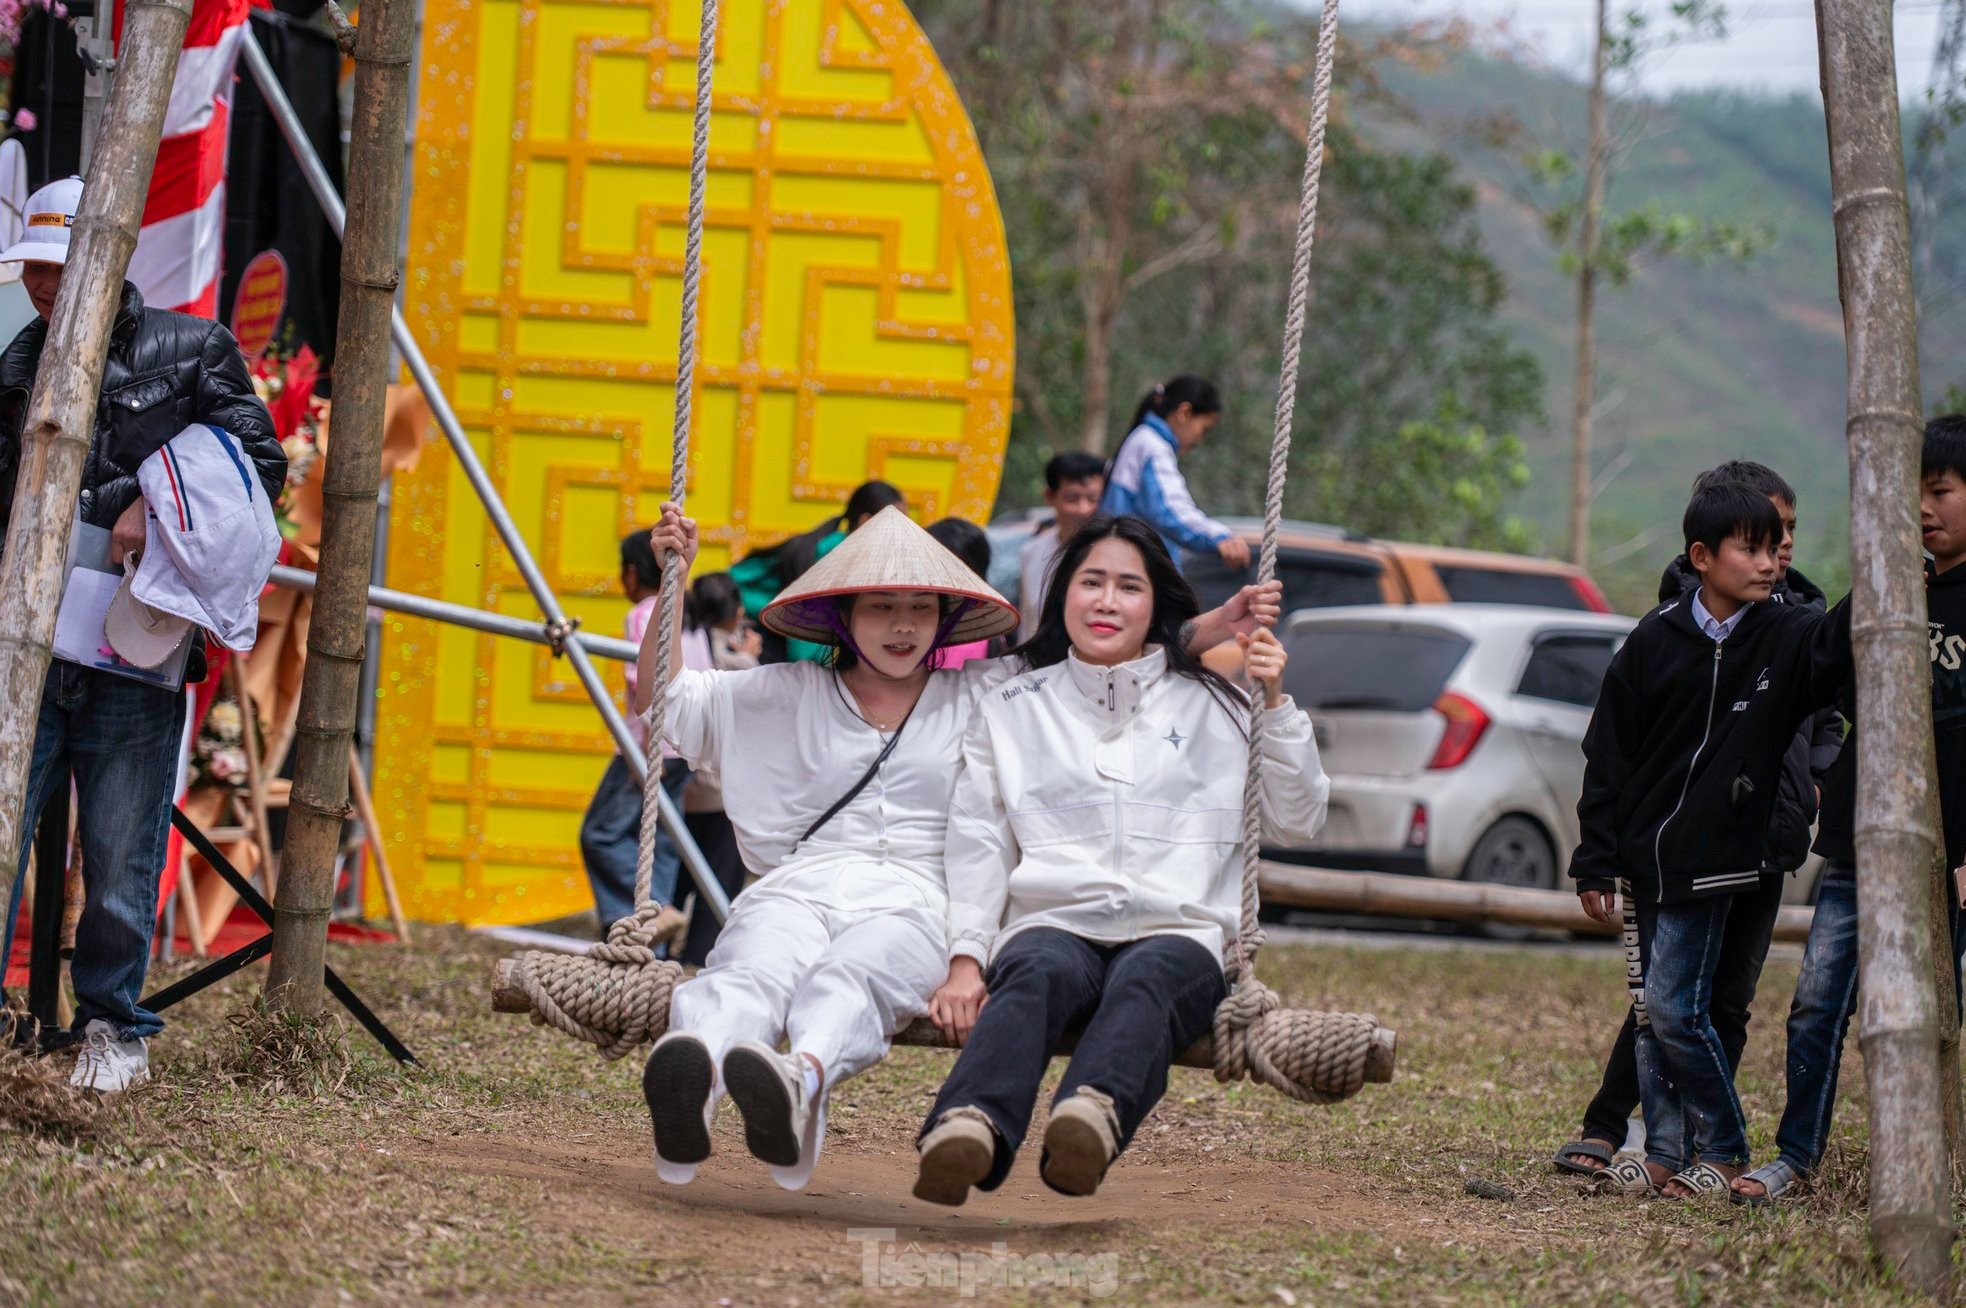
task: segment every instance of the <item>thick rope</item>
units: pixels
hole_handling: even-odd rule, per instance
[[[686,240],[683,264],[680,334],[676,377],[669,498],[681,506],[686,490],[696,364],[701,253],[705,216],[713,73],[718,16],[718,0],[703,0],[697,62]],[[644,798],[634,888],[634,910],[611,927],[608,942],[594,951],[618,948],[629,951],[650,947],[663,905],[652,900],[651,888],[654,858],[660,822],[659,796],[663,771],[663,736],[676,630],[680,617],[683,561],[673,553],[664,559],[658,618],[660,629],[653,686],[646,688],[651,698],[645,758]],[[666,993],[662,1009],[666,1024]]]
[[[1363,1083],[1364,1060],[1377,1020],[1366,1016],[1283,1010],[1279,998],[1255,977],[1254,964],[1264,938],[1260,926],[1261,788],[1262,738],[1266,714],[1260,694],[1251,698],[1244,800],[1242,893],[1238,931],[1224,962],[1232,993],[1216,1012],[1214,1045],[1217,1080],[1232,1081],[1248,1074],[1303,1102],[1327,1102],[1354,1093]],[[1320,20],[1298,223],[1287,309],[1257,574],[1259,584],[1274,578],[1308,301],[1317,206],[1336,55],[1338,0],[1325,0]]]

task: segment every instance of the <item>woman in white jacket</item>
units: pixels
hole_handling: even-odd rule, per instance
[[[936,671],[937,649],[1009,630],[1017,615],[1004,600],[896,508],[880,512],[772,601],[761,619],[782,635],[835,646],[833,661],[773,664],[735,672],[687,670],[672,657],[664,734],[694,769],[718,779],[744,861],[761,879],[740,895],[702,971],[673,992],[668,1033],[656,1043],[643,1074],[660,1176],[686,1183],[710,1150],[709,1120],[726,1088],[744,1116],[747,1146],[788,1190],[808,1182],[823,1139],[826,1097],[832,1086],[884,1058],[891,1036],[923,1013],[947,971],[946,892],[942,859],[956,759],[980,688],[1007,678],[1014,666],[1002,660],[975,660],[958,670]],[[1188,632],[1198,649],[1275,618],[1278,592],[1247,589]],[[696,526],[669,503],[651,537],[659,558],[674,550],[694,562]],[[648,712],[660,622],[643,636],[636,708]]]
[[[1003,1182],[1026,1130],[1052,1051],[1068,1029],[1083,1028],[1053,1103],[1040,1169],[1046,1184],[1067,1195],[1090,1195],[1166,1087],[1168,1067],[1183,1049],[1207,1032],[1227,988],[1222,963],[1239,917],[1247,707],[1239,692],[1188,655],[1174,636],[1197,604],[1156,533],[1138,518],[1098,516],[1083,527],[1060,557],[1035,636],[1019,650],[1030,668],[982,695],[967,734],[949,825],[945,865],[950,897],[951,968],[929,1011],[963,1050],[922,1129],[916,1197],[953,1205]],[[1261,823],[1266,839],[1301,844],[1322,826],[1328,791],[1308,717],[1281,692],[1285,650],[1268,631],[1237,636],[1268,709],[1262,732]]]

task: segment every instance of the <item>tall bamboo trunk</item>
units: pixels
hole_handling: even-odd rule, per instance
[[[326,456],[321,554],[296,731],[296,773],[275,914],[267,996],[299,1014],[313,1014],[321,1005],[327,921],[333,898],[335,864],[348,805],[348,766],[356,719],[378,492],[403,186],[405,135],[416,17],[414,0],[366,0],[358,29],[340,308],[336,345],[334,433]]]
[[[1599,230],[1606,191],[1608,166],[1607,89],[1607,0],[1597,0],[1592,78],[1589,95],[1589,119],[1584,202],[1580,219],[1578,243],[1576,350],[1573,390],[1572,477],[1570,504],[1570,561],[1581,567],[1588,563],[1592,432],[1592,415],[1595,402],[1595,300]]]
[[[25,421],[15,503],[0,560],[0,845],[9,866],[21,845],[24,798],[43,687],[47,674],[70,532],[93,428],[108,346],[150,179],[192,0],[128,0],[119,66],[103,112],[100,143],[89,169],[60,288]],[[0,879],[0,922],[10,921],[15,910],[12,874]]]
[[[1918,519],[1918,479],[1922,426],[1905,184],[1889,0],[1816,0],[1839,272],[1848,357],[1847,423],[1852,490],[1851,535],[1859,723],[1856,856],[1864,880],[1859,898],[1860,1035],[1870,1100],[1871,1230],[1877,1251],[1905,1283],[1935,1297],[1948,1291],[1953,1227],[1940,1069],[1938,996],[1934,978],[1931,875],[1935,846],[1929,660]]]

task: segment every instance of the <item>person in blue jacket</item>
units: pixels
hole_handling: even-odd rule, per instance
[[[1176,460],[1200,444],[1220,418],[1222,407],[1217,387],[1206,379],[1184,373],[1156,386],[1142,398],[1128,435],[1124,438],[1108,468],[1100,512],[1114,515],[1129,514],[1143,519],[1153,526],[1177,561],[1184,551],[1218,555],[1227,565],[1243,569],[1250,561],[1249,545],[1228,527],[1202,513],[1194,501]]]

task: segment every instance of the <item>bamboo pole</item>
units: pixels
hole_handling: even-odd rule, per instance
[[[1816,9],[1848,367],[1847,428],[1852,489],[1851,527],[1859,740],[1856,855],[1865,880],[1859,898],[1860,1038],[1870,1102],[1871,1235],[1879,1255],[1904,1283],[1935,1298],[1948,1294],[1953,1230],[1939,1057],[1939,1015],[1934,973],[1930,868],[1935,858],[1929,656],[1918,520],[1918,478],[1922,425],[1908,223],[1890,0],[1817,0]]]
[[[1261,896],[1266,905],[1361,915],[1518,926],[1601,936],[1617,935],[1619,928],[1605,926],[1584,914],[1577,896],[1573,893],[1390,874],[1347,871],[1265,861],[1261,869]],[[1791,905],[1780,910],[1774,933],[1776,941],[1806,943],[1814,910]]]
[[[20,849],[24,794],[51,650],[72,519],[76,510],[83,464],[90,447],[106,355],[160,139],[161,127],[192,0],[129,0],[119,65],[102,117],[100,146],[92,162],[72,232],[72,240],[24,424],[16,497],[0,560],[0,761],[0,850]],[[0,878],[0,922],[12,919],[14,876]]]
[[[1588,131],[1584,198],[1579,222],[1573,405],[1570,523],[1570,560],[1581,568],[1589,558],[1589,515],[1591,503],[1591,456],[1596,363],[1595,308],[1600,221],[1606,195],[1609,160],[1607,88],[1607,0],[1596,0],[1592,73],[1588,103]]]
[[[417,13],[413,0],[367,0],[356,36],[347,214],[342,246],[342,295],[336,347],[335,436],[326,455],[321,553],[296,730],[297,757],[267,983],[268,998],[299,1014],[312,1015],[321,1007],[326,936],[341,829],[349,809],[349,751],[354,736],[366,625],[366,599],[373,553],[397,263],[410,71],[415,46]]]

